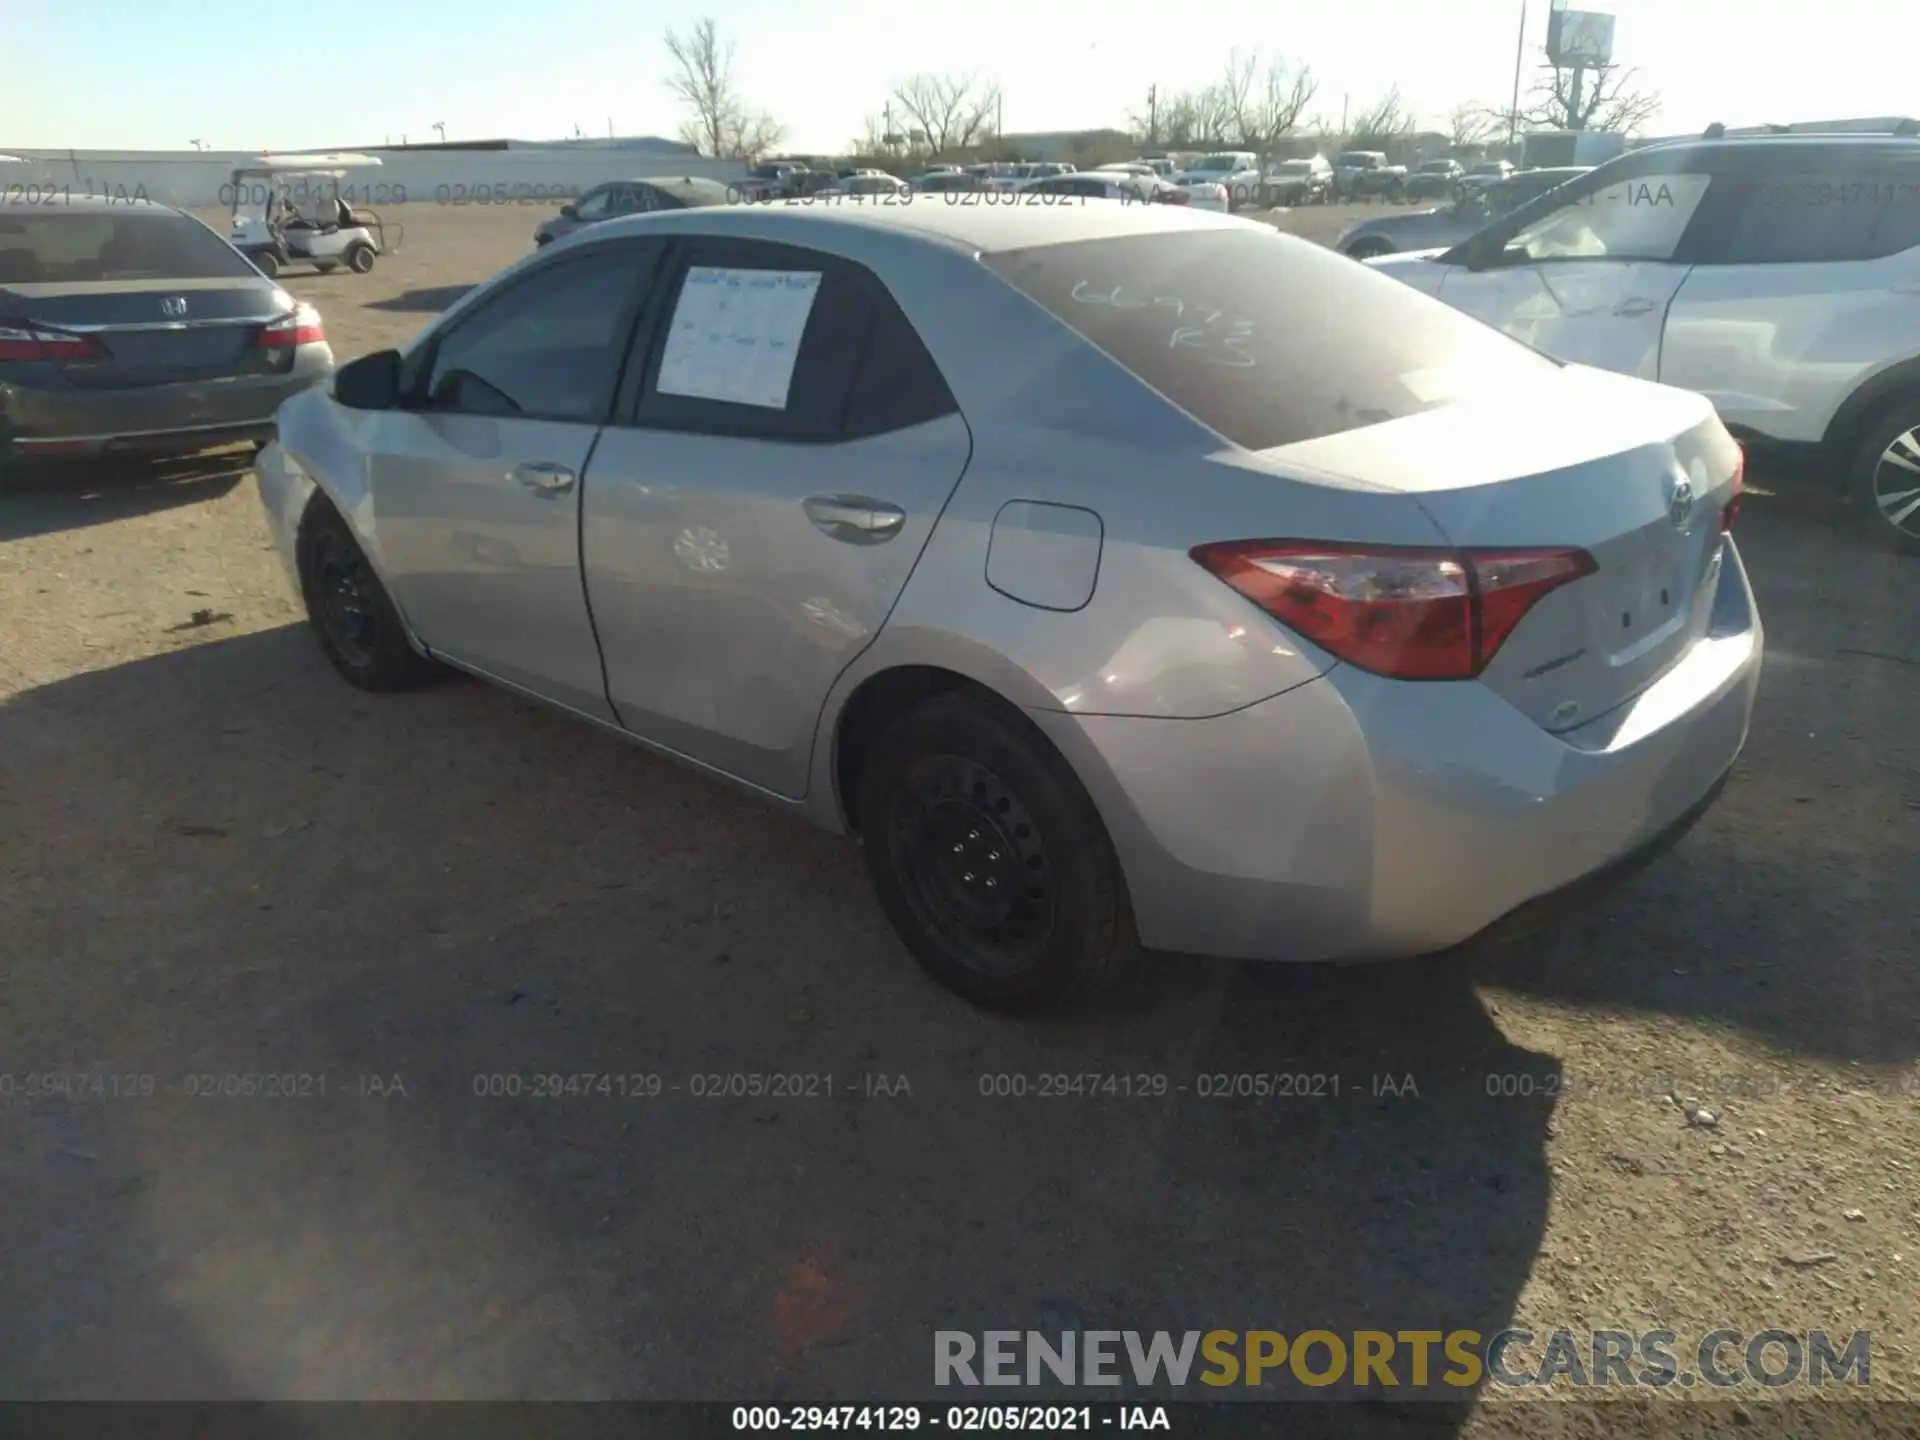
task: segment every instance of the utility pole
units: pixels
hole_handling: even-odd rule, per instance
[[[1157,85],[1150,85],[1147,99],[1149,112],[1149,149],[1157,146]]]
[[[1566,105],[1566,129],[1574,131],[1585,129],[1583,110],[1584,68],[1576,65],[1572,68]]]
[[[891,137],[895,134],[892,119],[892,106],[890,98],[886,103],[883,110],[883,126],[882,141],[883,147],[888,153],[892,153],[893,146]]]
[[[1343,94],[1343,100],[1341,126],[1341,135],[1343,139],[1347,138],[1350,98],[1350,92]]]
[[[1510,149],[1516,142],[1519,116],[1518,108],[1525,48],[1527,0],[1521,0],[1519,30],[1519,35],[1516,52],[1516,59],[1508,144]]]

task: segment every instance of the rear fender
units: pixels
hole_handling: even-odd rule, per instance
[[[1884,406],[1901,400],[1920,397],[1920,356],[1893,364],[1875,373],[1860,384],[1838,409],[1824,432],[1821,446],[1833,467],[1836,485],[1846,483],[1845,467],[1851,462],[1861,427],[1872,414]]]

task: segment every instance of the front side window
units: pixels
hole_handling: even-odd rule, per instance
[[[609,213],[614,192],[612,187],[603,187],[590,191],[576,203],[575,210],[577,217],[584,220],[596,220],[604,217]]]
[[[1337,253],[1264,229],[1200,230],[1048,245],[987,255],[983,263],[1167,399],[1235,445],[1257,450],[1300,442],[1412,414],[1461,399],[1501,394],[1554,368],[1553,362],[1485,325]],[[1315,343],[1314,336],[1339,336],[1338,343]]]
[[[458,322],[436,345],[425,387],[425,408],[432,411],[597,422],[609,401],[635,288],[656,254],[652,247],[620,244],[599,247],[521,278]]]
[[[1663,261],[1671,259],[1709,188],[1712,178],[1704,174],[1660,174],[1622,180],[1587,191],[1525,226],[1507,242],[1507,254],[1512,260],[1533,262],[1577,258],[1600,258]]]

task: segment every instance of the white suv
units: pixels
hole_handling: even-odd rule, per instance
[[[1895,545],[1920,554],[1920,138],[1827,134],[1704,139],[1634,150],[1513,213],[1450,249],[1392,256],[1368,263],[1560,359],[1632,374],[1702,393],[1714,402],[1727,426],[1760,454],[1809,457],[1861,501]]]

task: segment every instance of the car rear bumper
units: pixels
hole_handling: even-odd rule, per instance
[[[1103,814],[1126,875],[1142,940],[1161,950],[1252,959],[1311,960],[1394,958],[1437,952],[1480,936],[1522,932],[1589,896],[1642,853],[1685,832],[1709,805],[1745,742],[1762,661],[1764,635],[1738,551],[1725,546],[1711,631],[1679,664],[1632,701],[1572,732],[1549,734],[1478,682],[1407,685],[1341,666],[1287,693],[1211,720],[1170,720],[1029,712],[1074,764]]]
[[[176,451],[272,437],[274,413],[287,398],[326,379],[333,371],[331,349],[323,344],[302,347],[285,375],[232,377],[176,384],[93,390],[63,384],[44,386],[0,381],[0,437],[16,455],[83,456],[122,451]]]

